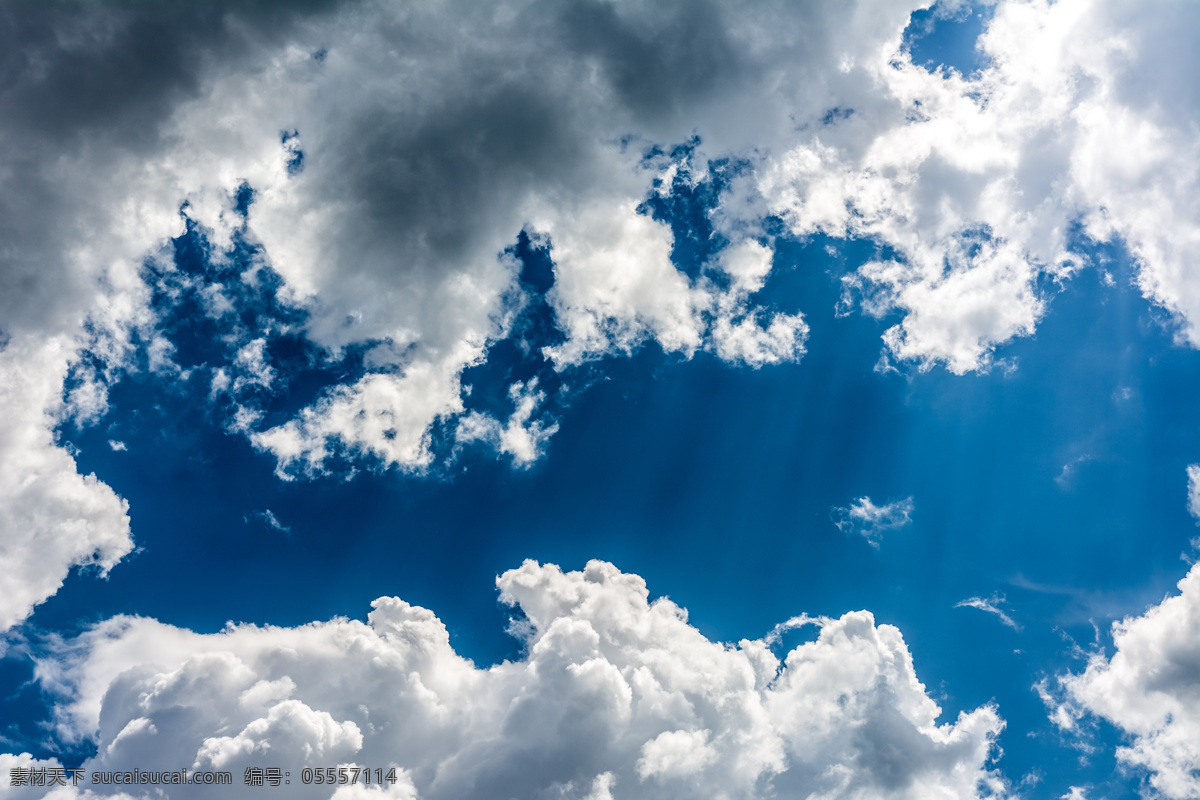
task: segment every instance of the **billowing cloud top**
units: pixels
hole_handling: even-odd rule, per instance
[[[432,798],[559,797],[686,797],[960,798],[1004,792],[1004,784],[988,767],[1002,723],[989,705],[944,722],[916,675],[901,633],[864,612],[810,622],[820,633],[779,660],[766,641],[743,641],[733,647],[710,641],[687,623],[687,612],[663,597],[650,603],[644,581],[597,560],[578,573],[530,561],[496,579],[503,600],[522,612],[513,629],[525,642],[524,658],[481,670],[452,650],[444,624],[431,612],[395,598],[378,598],[366,623],[341,619],[294,628],[236,626],[205,636],[142,618],[111,618],[76,638],[59,643],[40,665],[42,683],[64,697],[58,731],[65,737],[96,737],[97,755],[83,766],[87,773],[134,770],[229,771],[240,788],[248,767],[276,767],[291,775],[290,797],[329,797],[330,787],[301,784],[303,767],[345,765],[400,770],[388,796]],[[171,797],[220,797],[232,790],[226,786],[173,786]],[[42,796],[43,790],[13,790],[6,797]],[[80,786],[103,795],[123,788]],[[13,764],[38,768],[27,758],[9,758]],[[344,787],[334,797],[357,796]]]
[[[1122,763],[1149,768],[1149,784],[1159,796],[1179,800],[1200,796],[1200,598],[1200,566],[1194,566],[1178,585],[1180,593],[1147,610],[1144,615],[1125,619],[1112,625],[1116,653],[1110,659],[1101,652],[1093,653],[1084,672],[1059,677],[1056,697],[1045,691],[1057,724],[1066,731],[1075,732],[1085,715],[1095,715],[1110,721],[1129,735],[1131,742],[1116,751]]]

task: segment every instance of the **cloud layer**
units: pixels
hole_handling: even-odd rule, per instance
[[[682,797],[963,798],[1006,794],[990,763],[1003,722],[989,705],[945,721],[913,671],[912,659],[899,632],[864,612],[807,620],[819,633],[780,660],[767,640],[744,640],[734,646],[709,641],[687,622],[687,612],[663,597],[651,603],[643,580],[596,560],[577,573],[529,561],[497,578],[502,599],[521,611],[512,628],[526,643],[523,658],[482,670],[452,651],[446,629],[433,613],[388,596],[375,601],[367,623],[343,619],[291,628],[232,625],[218,634],[202,635],[143,618],[123,617],[102,622],[76,639],[56,643],[37,668],[41,685],[61,698],[57,724],[62,737],[94,738],[98,754],[84,766],[89,770],[180,768],[230,770],[239,786],[247,766],[279,767],[291,773],[291,797],[358,796],[349,790],[298,786],[303,766],[397,766],[412,785],[397,784],[394,795],[426,798],[565,797]],[[177,796],[217,796],[229,788],[184,787]],[[13,797],[41,795],[14,789]]]

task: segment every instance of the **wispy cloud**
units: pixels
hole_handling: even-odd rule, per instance
[[[762,640],[768,645],[774,645],[780,642],[784,633],[809,625],[821,626],[829,620],[821,617],[811,617],[807,614],[801,614],[775,626]]]
[[[856,533],[863,536],[872,546],[877,548],[884,532],[900,528],[911,523],[911,515],[914,509],[914,505],[912,497],[878,506],[867,496],[863,496],[845,507],[833,507],[831,514],[834,523],[844,534]]]
[[[1196,518],[1200,525],[1200,464],[1192,464],[1187,467],[1188,487],[1188,509],[1192,516]]]
[[[1059,474],[1055,479],[1056,484],[1062,489],[1068,488],[1082,465],[1095,459],[1090,453],[1085,453],[1063,465],[1062,469]]]
[[[996,615],[1003,624],[1019,632],[1023,627],[1011,617],[1006,611],[1000,607],[1006,603],[1004,595],[993,594],[990,598],[973,597],[963,600],[956,604],[954,608],[970,607]]]
[[[260,520],[272,529],[285,533],[290,533],[290,527],[283,524],[277,516],[269,509],[265,510],[243,518],[248,523],[251,518]]]
[[[118,440],[110,439],[108,442],[108,444],[113,451],[122,452],[127,451],[127,445],[123,442]]]

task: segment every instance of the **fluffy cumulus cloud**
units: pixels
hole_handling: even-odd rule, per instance
[[[1145,770],[1153,794],[1173,800],[1200,798],[1200,566],[1194,566],[1179,583],[1179,592],[1137,617],[1129,617],[1112,625],[1115,652],[1110,658],[1100,651],[1092,656],[1084,672],[1058,677],[1056,699],[1052,701],[1053,719],[1066,731],[1075,731],[1087,714],[1100,717],[1124,731],[1129,742],[1117,749],[1117,757],[1122,763]]]
[[[230,771],[240,786],[247,767],[277,767],[290,773],[289,797],[526,798],[686,797],[959,798],[1003,795],[1007,788],[990,765],[1003,722],[989,705],[944,721],[916,674],[901,633],[864,612],[802,621],[819,627],[817,636],[779,659],[767,639],[728,645],[710,641],[688,623],[686,612],[664,597],[651,602],[644,581],[597,560],[578,573],[529,562],[497,578],[502,598],[523,612],[512,628],[526,643],[522,659],[482,669],[452,651],[446,628],[432,612],[386,596],[374,602],[366,623],[343,619],[291,628],[234,625],[205,636],[145,618],[123,617],[103,621],[74,640],[58,641],[37,668],[42,686],[60,699],[56,723],[64,739],[94,739],[97,754],[84,765],[87,770],[177,769]],[[333,788],[301,785],[302,768],[339,765],[399,770],[397,784],[384,794],[377,787]],[[172,791],[172,797],[223,796],[230,788],[193,786]],[[7,797],[39,797],[44,790],[12,789]]]
[[[887,257],[866,264],[845,281],[848,298],[875,316],[899,311],[903,318],[884,334],[892,356],[962,372],[987,367],[997,344],[1032,333],[1048,302],[1044,284],[1064,280],[1086,260],[1075,237],[1104,241],[1122,238],[1139,264],[1139,284],[1147,297],[1178,313],[1182,338],[1196,345],[1197,302],[1193,269],[1200,243],[1196,221],[1200,192],[1196,167],[1198,97],[1177,78],[1197,62],[1193,42],[1199,22],[1193,8],[1181,3],[1147,16],[1136,3],[1014,1],[999,3],[978,44],[985,63],[980,71],[965,77],[952,70],[933,73],[884,51],[862,66],[878,78],[868,97],[847,97],[828,123],[764,166],[747,193],[785,218],[794,233],[869,236],[888,246]]]
[[[92,566],[105,573],[132,549],[126,503],[93,475],[79,475],[72,454],[56,444],[50,429],[64,412],[62,384],[72,352],[70,341],[59,338],[37,341],[18,334],[0,352],[0,483],[0,632],[23,620],[35,606],[56,592],[70,568]]]

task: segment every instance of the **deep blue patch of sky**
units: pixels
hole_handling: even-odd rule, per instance
[[[548,395],[542,409],[556,415],[576,392],[543,354],[543,348],[559,344],[565,339],[556,325],[553,310],[546,295],[554,285],[554,268],[548,239],[533,239],[523,230],[506,254],[517,259],[521,266],[518,278],[520,292],[512,303],[519,307],[508,337],[493,344],[484,363],[463,370],[462,385],[471,388],[463,403],[466,410],[485,413],[502,420],[513,410],[507,388],[518,382],[529,385],[536,380],[538,389]],[[444,452],[452,446],[453,432],[447,424],[435,446],[435,451]],[[487,446],[479,444],[468,448],[473,450]]]
[[[914,12],[904,34],[903,45],[910,53],[914,63],[932,71],[943,67],[956,70],[965,77],[986,66],[986,56],[974,46],[992,14],[992,9],[989,5],[965,3],[960,9],[947,14],[941,4],[935,3],[931,8]]]
[[[650,148],[645,157],[646,163],[665,156],[677,166],[669,186],[664,186],[661,178],[654,181],[655,192],[639,207],[639,212],[670,226],[673,238],[671,259],[679,270],[693,280],[704,275],[719,286],[727,286],[727,277],[718,270],[713,270],[711,260],[729,243],[711,224],[709,211],[717,205],[721,194],[745,164],[733,159],[707,160],[701,175],[696,174],[695,161],[700,139],[695,137],[664,152],[661,148]]]

